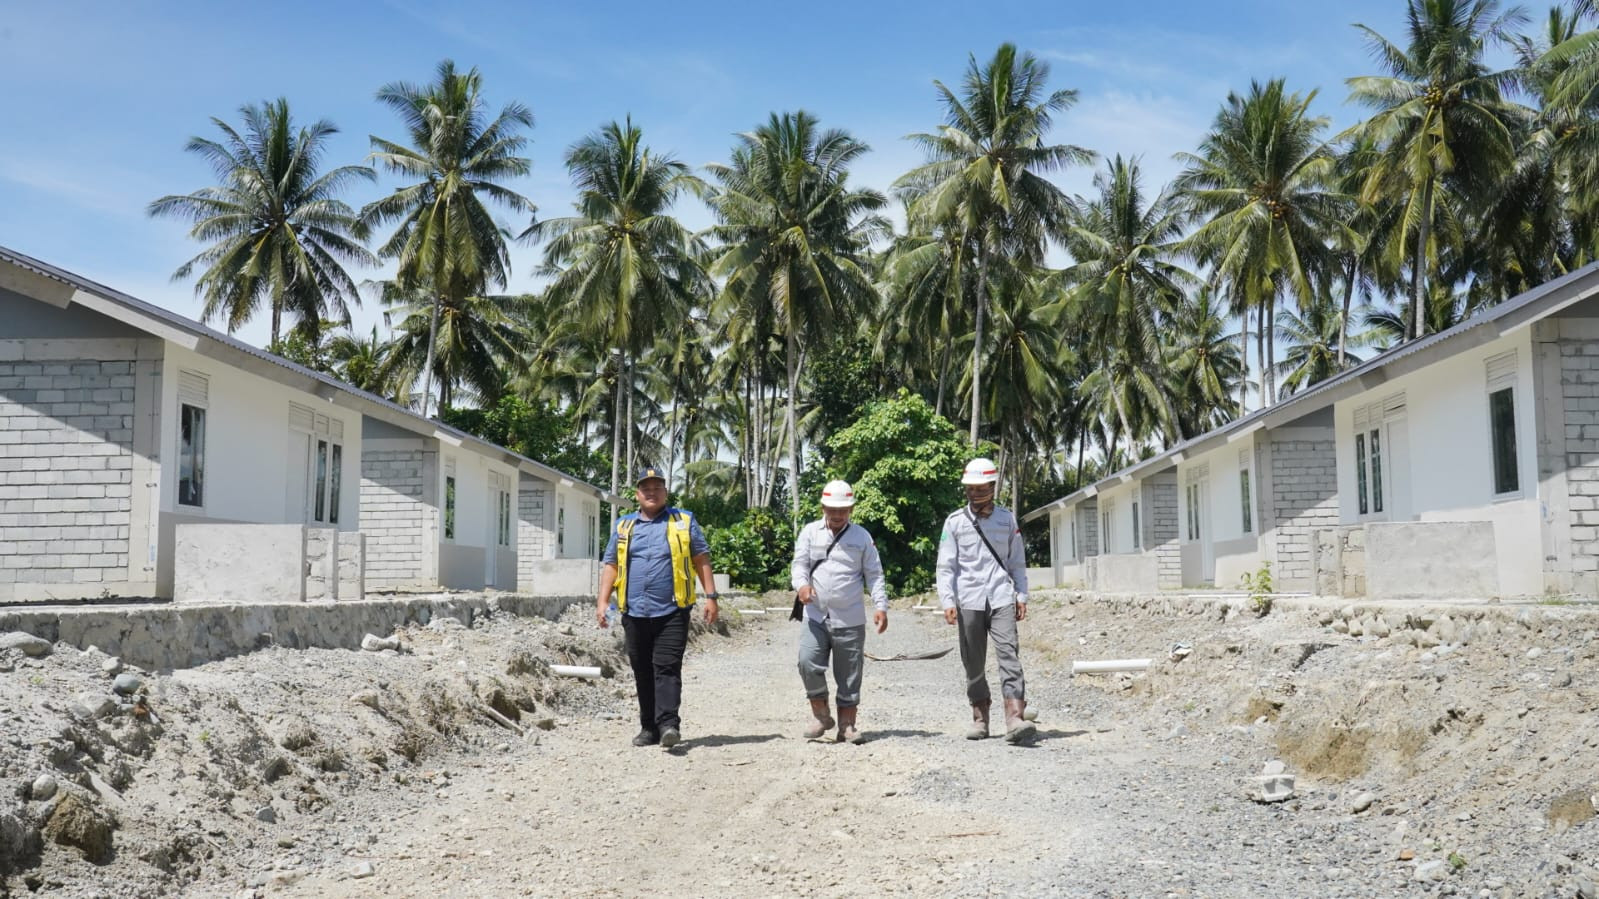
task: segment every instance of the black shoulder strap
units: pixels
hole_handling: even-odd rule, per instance
[[[850,523],[846,523],[845,527],[840,530],[834,537],[823,556],[812,563],[809,575],[813,577],[815,571],[828,557],[850,527]]]
[[[1005,573],[1008,579],[1011,579],[1014,588],[1014,580],[1011,576],[1006,561],[1002,558],[983,532],[978,522],[968,507],[964,513],[985,546]]]

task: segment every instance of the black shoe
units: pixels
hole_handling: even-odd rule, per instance
[[[640,747],[652,746],[661,742],[661,736],[654,731],[647,729],[642,729],[631,741],[633,746]]]
[[[679,729],[675,727],[667,727],[660,733],[659,742],[663,749],[670,750],[681,741],[681,735]]]

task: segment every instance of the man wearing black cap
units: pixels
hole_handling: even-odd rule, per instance
[[[629,660],[636,679],[641,729],[632,741],[635,746],[659,745],[669,750],[681,740],[679,713],[682,663],[686,648],[691,610],[696,601],[694,579],[696,573],[705,592],[704,622],[713,626],[719,614],[707,542],[692,513],[667,506],[667,487],[662,470],[645,466],[636,477],[636,498],[640,511],[619,518],[603,557],[596,611],[599,627],[608,627],[607,613],[613,589],[621,612]]]

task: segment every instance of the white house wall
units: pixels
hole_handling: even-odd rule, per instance
[[[1183,585],[1190,587],[1209,585],[1221,588],[1235,588],[1245,573],[1255,571],[1260,565],[1259,536],[1261,526],[1260,481],[1253,433],[1234,442],[1184,461],[1178,465],[1178,525],[1182,549]],[[1188,540],[1190,493],[1187,486],[1202,472],[1203,490],[1199,540]],[[1242,483],[1244,470],[1249,472],[1251,517],[1249,531],[1244,529]]]
[[[161,443],[165,450],[160,461],[159,496],[161,552],[157,575],[163,597],[172,595],[175,528],[178,523],[232,522],[258,524],[301,524],[294,513],[305,507],[294,501],[292,484],[306,484],[306,474],[296,473],[291,482],[290,465],[303,464],[303,453],[291,448],[297,438],[290,426],[290,405],[296,403],[343,425],[338,529],[351,532],[359,527],[361,433],[359,413],[332,404],[311,394],[237,369],[168,342],[161,370]],[[179,504],[180,380],[185,371],[206,378],[203,504],[197,508]]]
[[[479,589],[489,584],[488,559],[494,558],[494,587],[513,590],[517,576],[515,553],[516,549],[518,471],[506,463],[489,459],[465,445],[457,447],[446,445],[441,450],[437,494],[441,499],[439,514],[440,522],[439,579],[441,586],[456,589]],[[491,489],[490,473],[501,475],[509,486],[512,497],[511,543],[508,547],[499,547],[495,527],[496,499]],[[444,518],[448,479],[453,476],[456,482],[453,538],[445,534]]]
[[[1417,371],[1393,379],[1337,404],[1335,411],[1340,521],[1346,524],[1376,521],[1492,522],[1500,589],[1502,595],[1535,595],[1543,592],[1541,519],[1537,491],[1536,426],[1532,368],[1531,329],[1524,328],[1505,337],[1461,351]],[[1403,424],[1407,445],[1404,459],[1388,456],[1383,471],[1392,495],[1381,514],[1360,515],[1354,442],[1356,409],[1402,394],[1405,402]],[[1506,499],[1494,497],[1487,382],[1487,359],[1509,352],[1516,352],[1515,409],[1519,493]],[[1479,559],[1462,559],[1461,564],[1481,563]]]

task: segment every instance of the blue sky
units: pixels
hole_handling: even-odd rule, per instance
[[[1346,100],[1345,77],[1377,71],[1352,23],[1361,22],[1402,43],[1404,0],[1177,2],[1023,2],[988,7],[968,2],[656,3],[424,3],[286,2],[250,7],[252,17],[227,13],[226,4],[151,0],[136,3],[0,0],[0,76],[7,98],[0,124],[0,243],[192,317],[199,317],[191,283],[172,283],[170,272],[198,251],[180,221],[149,219],[143,210],[153,198],[206,186],[212,173],[182,148],[189,135],[214,136],[213,115],[236,123],[238,106],[285,95],[299,120],[329,119],[342,130],[332,143],[328,164],[361,163],[371,136],[404,139],[397,119],[372,98],[389,81],[427,82],[441,58],[481,69],[492,108],[515,99],[533,108],[532,175],[515,186],[549,217],[568,213],[573,194],[560,158],[566,146],[605,122],[631,114],[651,145],[696,166],[725,159],[736,133],[752,128],[773,111],[805,108],[827,125],[846,128],[874,148],[855,168],[855,182],[883,189],[921,158],[904,134],[936,128],[940,118],[932,81],[959,82],[971,53],[983,60],[1007,40],[1051,62],[1053,87],[1078,89],[1080,102],[1057,120],[1054,140],[1142,158],[1151,192],[1177,171],[1171,154],[1193,149],[1228,92],[1246,90],[1251,79],[1286,78],[1293,91],[1321,90],[1313,109],[1341,128],[1361,116]],[[535,289],[536,248],[514,247],[512,291]],[[1092,169],[1062,172],[1056,180],[1072,194],[1089,191]],[[383,176],[346,199],[356,207],[396,185]],[[678,213],[693,228],[711,223],[705,208],[688,200]],[[265,342],[264,316],[239,332],[246,341]],[[371,303],[355,313],[358,328],[371,326],[379,314]]]

